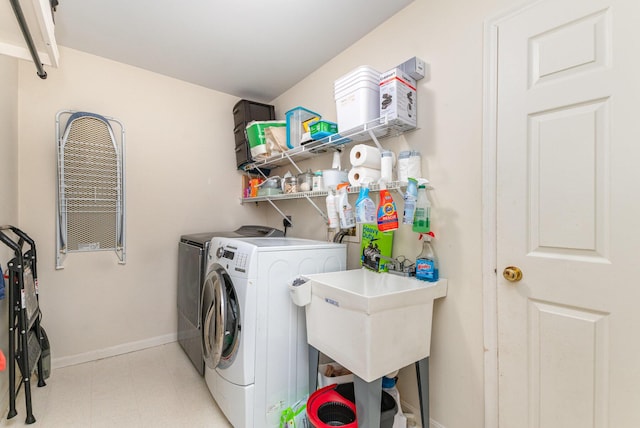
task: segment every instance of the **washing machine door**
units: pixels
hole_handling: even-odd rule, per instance
[[[240,334],[241,328],[239,302],[231,279],[223,267],[219,266],[213,268],[207,276],[203,288],[202,297],[203,319],[202,323],[203,327],[203,355],[206,365],[211,368],[226,368],[233,362],[240,342]]]

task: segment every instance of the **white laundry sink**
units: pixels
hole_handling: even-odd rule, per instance
[[[434,299],[446,296],[447,283],[445,279],[432,283],[386,273],[378,273],[364,269],[306,275],[309,280],[304,286],[310,287],[310,299],[302,303],[306,305],[307,339],[309,344],[350,370],[356,375],[367,382],[373,381],[393,371],[430,356],[433,303]]]

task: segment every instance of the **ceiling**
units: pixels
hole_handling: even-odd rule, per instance
[[[274,99],[414,0],[238,0],[234,1],[208,0],[61,0],[55,15],[57,41],[59,45],[111,59],[243,98],[267,102]]]

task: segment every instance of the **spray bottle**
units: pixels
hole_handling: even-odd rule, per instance
[[[369,196],[369,190],[368,183],[363,183],[361,186],[359,196],[357,200],[355,205],[356,219],[356,223],[361,224],[361,223],[374,224],[376,223],[376,207],[374,202]]]
[[[396,205],[390,193],[386,188],[386,185],[383,181],[380,185],[380,190],[379,194],[380,200],[377,213],[377,222],[379,231],[389,231],[398,229],[398,218]]]
[[[430,231],[431,213],[431,205],[427,195],[426,186],[429,182],[425,179],[419,179],[418,188],[418,192],[412,230],[419,233],[426,233]]]
[[[337,229],[339,226],[339,221],[338,212],[336,206],[336,196],[334,195],[334,191],[333,187],[328,189],[328,194],[326,198],[326,203],[328,222],[328,227],[332,229]]]
[[[418,193],[417,180],[413,178],[408,178],[408,183],[406,191],[404,195],[404,203],[403,224],[408,225],[412,225],[413,223],[416,204]]]
[[[337,206],[338,211],[340,227],[342,229],[349,229],[355,226],[356,223],[353,208],[350,204],[348,200],[348,195],[347,191],[348,183],[342,183],[338,185],[338,189]]]
[[[439,268],[438,261],[432,246],[431,245],[431,239],[436,237],[433,232],[429,232],[420,235],[419,239],[423,239],[423,248],[420,254],[417,256],[415,265],[416,267],[416,279],[431,282],[436,282],[439,278]]]

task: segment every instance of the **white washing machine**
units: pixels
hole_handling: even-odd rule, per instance
[[[211,242],[206,279],[202,294],[205,371],[205,379],[213,397],[233,426],[237,428],[279,427],[280,412],[308,395],[308,353],[304,309],[294,305],[289,296],[288,286],[298,275],[346,270],[346,245],[293,238],[231,238],[215,237]]]

